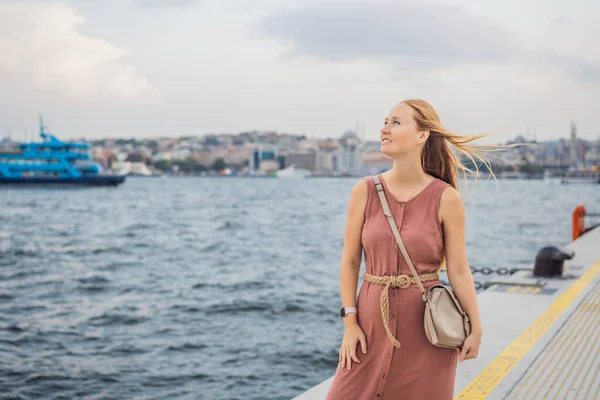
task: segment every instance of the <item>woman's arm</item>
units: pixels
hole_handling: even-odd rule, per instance
[[[364,216],[367,200],[368,190],[367,181],[362,179],[353,186],[348,206],[343,248],[340,271],[340,290],[343,307],[355,307],[357,294],[358,278],[362,257],[362,231],[364,220]],[[344,324],[347,326],[357,324],[357,314],[351,313],[344,318]]]
[[[449,187],[443,193],[440,200],[439,212],[442,220],[443,226],[447,271],[449,282],[464,310],[467,314],[471,322],[472,334],[480,340],[482,333],[482,326],[477,304],[477,297],[473,279],[466,255],[466,223],[465,212],[460,194],[455,188]]]
[[[367,201],[368,189],[366,180],[361,180],[354,185],[349,202],[347,216],[342,257],[340,271],[340,288],[343,307],[355,307],[356,303],[358,279],[362,257],[362,231],[364,220],[364,213]],[[356,354],[356,347],[359,342],[363,353],[367,352],[366,338],[358,323],[356,313],[349,313],[344,319],[345,331],[339,354],[340,365],[350,370],[352,362],[361,363]]]

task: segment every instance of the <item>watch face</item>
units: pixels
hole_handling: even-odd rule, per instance
[[[340,316],[343,318],[345,315],[345,309],[342,307],[340,311]]]

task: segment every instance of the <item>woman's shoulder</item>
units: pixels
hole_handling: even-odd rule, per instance
[[[460,192],[451,185],[443,181],[442,182],[444,183],[440,197],[439,204],[439,212],[443,220],[445,216],[461,215],[464,211],[463,201]]]
[[[374,192],[374,184],[372,176],[368,176],[362,178],[354,183],[351,192],[350,199],[350,203],[358,206],[363,208],[366,207],[372,194],[371,193],[372,189]]]
[[[362,179],[356,182],[355,182],[352,188],[348,204],[348,218],[361,223],[364,221],[366,208],[369,200],[369,190],[368,183],[366,179]]]
[[[362,197],[364,196],[366,198],[367,195],[369,190],[369,186],[370,186],[373,180],[373,177],[368,176],[363,178],[354,183],[352,190],[352,196],[355,197],[355,196]]]

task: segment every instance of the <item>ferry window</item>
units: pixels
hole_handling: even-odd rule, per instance
[[[54,177],[58,177],[59,175],[59,173],[58,172],[54,172],[53,175]]]
[[[45,171],[44,174],[44,176],[50,176],[50,172],[49,171]]]

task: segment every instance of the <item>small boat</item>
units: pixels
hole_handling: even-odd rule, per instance
[[[125,176],[105,172],[100,164],[94,161],[90,154],[90,145],[86,142],[64,142],[58,139],[53,135],[44,131],[43,121],[40,116],[40,135],[44,141],[40,142],[21,143],[19,147],[14,149],[0,150],[0,185],[68,187],[75,186],[117,186],[125,181]]]
[[[289,167],[279,170],[275,172],[276,177],[281,178],[301,179],[310,178],[312,175],[310,171],[305,169],[301,169],[295,168],[295,165],[290,165]]]

